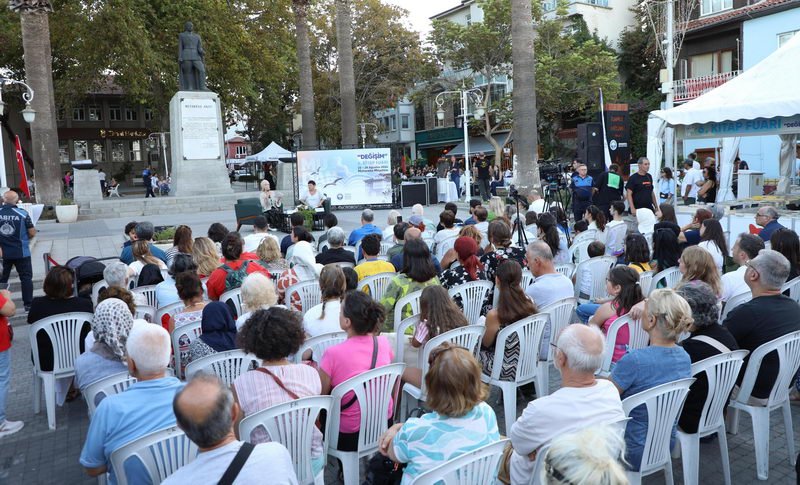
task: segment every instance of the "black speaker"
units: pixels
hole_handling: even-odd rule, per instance
[[[434,177],[429,177],[426,179],[427,185],[427,205],[434,205],[438,204],[438,179]]]
[[[577,125],[577,157],[586,165],[590,175],[596,175],[602,173],[605,169],[602,125],[598,122],[591,122]]]
[[[403,208],[411,207],[415,204],[419,203],[425,205],[426,203],[426,196],[427,184],[419,182],[421,183],[404,183],[400,185],[401,193],[401,204]]]

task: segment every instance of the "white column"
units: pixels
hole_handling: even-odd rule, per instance
[[[463,90],[461,93],[461,108],[463,119],[464,145],[465,161],[465,174],[467,177],[466,190],[465,194],[467,203],[471,200],[471,175],[469,157],[469,140],[467,110],[467,91]]]

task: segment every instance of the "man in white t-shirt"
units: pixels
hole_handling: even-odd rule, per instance
[[[746,233],[742,233],[737,239],[733,247],[732,253],[732,257],[735,263],[740,267],[735,271],[724,274],[721,278],[722,286],[722,290],[721,301],[726,302],[734,296],[750,291],[749,287],[745,283],[744,275],[747,269],[746,263],[757,256],[760,250],[764,249],[765,245],[762,239],[756,235]]]
[[[518,420],[512,425],[509,435],[513,449],[510,459],[510,473],[511,483],[531,483],[537,452],[554,438],[563,434],[577,431],[596,424],[621,422],[625,417],[618,391],[611,381],[595,378],[594,373],[601,365],[604,347],[604,337],[597,327],[576,324],[568,326],[559,336],[555,348],[554,364],[562,376],[562,388],[550,395],[537,398],[529,403]]]
[[[177,424],[198,447],[199,451],[198,457],[175,472],[162,483],[168,485],[199,483],[218,483],[242,448],[247,451],[250,445],[237,440],[234,434],[233,427],[241,411],[230,390],[216,376],[199,373],[174,397],[173,406]],[[264,483],[294,485],[298,483],[289,452],[280,444],[271,442],[255,445],[231,483],[240,484]]]
[[[266,217],[262,216],[257,216],[254,220],[254,233],[246,235],[243,239],[244,243],[243,252],[249,252],[254,253],[263,240],[267,237],[272,237],[280,246],[280,242],[276,236],[269,234],[269,226]]]
[[[528,266],[535,278],[533,282],[524,292],[534,300],[537,307],[541,308],[559,300],[574,296],[574,287],[572,281],[555,270],[553,255],[549,246],[544,241],[536,241],[527,246],[527,260]]]
[[[699,162],[694,161],[692,158],[688,158],[684,164],[686,170],[681,188],[682,196],[685,205],[690,205],[696,203],[696,199],[698,194],[699,188],[695,182],[699,181],[703,179],[703,174]]]

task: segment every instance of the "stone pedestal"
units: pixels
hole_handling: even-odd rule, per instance
[[[290,163],[278,162],[276,168],[277,173],[276,176],[276,181],[277,189],[281,191],[284,195],[284,203],[285,207],[293,207],[295,203],[293,199],[294,186],[293,177],[293,172],[295,164]]]
[[[174,196],[221,195],[232,193],[225,162],[222,118],[219,95],[208,91],[178,91],[170,101],[170,116],[173,192]]]
[[[85,204],[94,201],[103,200],[103,198],[97,169],[77,169],[73,171],[74,175],[74,199],[77,204]]]

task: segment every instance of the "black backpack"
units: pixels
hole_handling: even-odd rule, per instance
[[[228,291],[232,289],[240,288],[244,279],[247,277],[247,268],[250,262],[250,261],[246,259],[238,270],[234,270],[226,264],[224,264],[220,267],[226,272],[225,287],[225,291]]]

